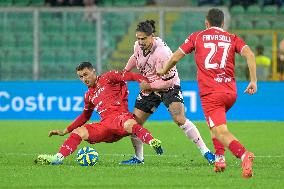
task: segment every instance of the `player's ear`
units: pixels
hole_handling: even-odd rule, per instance
[[[210,28],[210,25],[207,19],[205,19],[205,25],[206,29]]]
[[[224,25],[224,21],[222,21],[221,26],[223,29]]]

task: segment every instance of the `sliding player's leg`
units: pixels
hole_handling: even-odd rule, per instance
[[[89,134],[87,128],[84,126],[82,126],[72,131],[72,132],[68,138],[67,138],[61,146],[57,154],[54,155],[44,154],[39,155],[35,161],[35,163],[42,164],[60,165],[61,164],[63,163],[63,159],[71,154],[76,150],[78,145],[80,144],[82,140],[88,140]]]

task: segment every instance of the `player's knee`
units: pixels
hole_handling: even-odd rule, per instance
[[[173,116],[173,121],[179,126],[181,126],[185,124],[186,120],[186,118],[182,115],[175,115],[177,116]]]
[[[135,119],[137,122],[138,123],[141,125],[143,125],[145,121],[146,120],[144,120],[138,116],[134,115],[135,117]]]
[[[137,124],[136,120],[132,119],[127,120],[126,122],[124,122],[123,126],[125,130],[129,133],[132,133],[132,129],[133,125]]]
[[[75,129],[71,132],[74,133],[80,136],[83,140],[87,140],[88,138],[88,130],[84,127],[80,127]]]
[[[216,126],[213,128],[212,129],[213,134],[218,138],[218,136],[223,137],[221,136],[226,136],[231,133],[229,132],[226,125],[219,125],[221,126]]]

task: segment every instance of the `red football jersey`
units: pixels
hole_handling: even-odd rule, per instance
[[[220,28],[216,27],[212,27],[205,30],[192,33],[179,48],[182,51],[186,54],[190,53],[195,50],[195,60],[197,67],[197,77],[200,95],[203,95],[215,92],[236,93],[236,87],[234,67],[235,63],[235,52],[240,54],[246,43],[242,39],[235,35],[227,32]]]
[[[97,111],[100,115],[102,120],[107,116],[115,114],[124,112],[128,112],[128,91],[126,83],[123,79],[123,73],[115,71],[111,71],[104,74],[98,77],[97,82],[95,87],[89,89],[85,94],[84,101],[85,104],[83,109],[87,110],[91,109]]]

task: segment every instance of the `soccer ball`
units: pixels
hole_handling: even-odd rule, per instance
[[[90,147],[84,147],[80,149],[79,150],[77,154],[77,159],[76,159],[79,165],[84,166],[92,166],[96,164],[99,158],[98,155],[98,153],[94,148]]]

